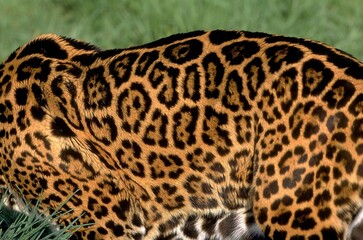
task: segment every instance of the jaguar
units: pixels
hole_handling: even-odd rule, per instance
[[[86,226],[74,233],[74,239],[271,239],[307,240],[360,239],[363,223],[363,64],[348,54],[322,43],[305,39],[254,32],[214,30],[178,34],[140,46],[123,49],[103,50],[82,41],[51,34],[42,35],[16,50],[0,66],[0,172],[2,184],[31,202],[40,198],[40,213],[50,214],[65,201],[62,210],[69,212],[56,223],[63,226],[75,221]]]

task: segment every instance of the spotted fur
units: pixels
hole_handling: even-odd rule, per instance
[[[302,39],[247,32],[221,31],[203,32],[199,31],[173,36],[139,47],[103,51],[89,44],[55,35],[43,35],[15,51],[0,67],[0,170],[4,183],[15,191],[17,186],[28,200],[36,199],[41,194],[41,211],[53,210],[78,189],[73,198],[64,206],[64,210],[73,209],[72,213],[61,218],[59,224],[67,224],[80,215],[78,223],[93,223],[74,234],[77,239],[286,239],[345,239],[357,234],[354,229],[360,230],[363,190],[363,65],[351,56],[321,43]]]

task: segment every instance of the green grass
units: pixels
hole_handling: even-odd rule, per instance
[[[71,210],[62,213],[61,209],[66,202],[59,206],[49,215],[42,217],[38,215],[38,208],[41,201],[37,201],[34,207],[25,201],[20,200],[20,202],[23,207],[24,212],[17,212],[5,205],[6,198],[12,195],[6,190],[0,201],[0,239],[5,240],[48,240],[52,239],[57,240],[66,240],[72,238],[72,233],[88,225],[76,225],[77,218],[67,226],[65,226],[59,229],[53,223],[62,216],[67,215]],[[73,195],[73,194],[67,198],[67,202]]]
[[[4,59],[16,48],[40,34],[52,32],[90,42],[103,48],[123,48],[141,44],[176,33],[202,29],[227,29],[259,31],[308,38],[322,41],[341,49],[363,60],[363,20],[363,0],[230,0],[226,1],[216,0],[86,0],[82,1],[66,0],[0,0],[0,59]]]

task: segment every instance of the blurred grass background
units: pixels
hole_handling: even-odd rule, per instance
[[[363,0],[216,0],[86,0],[82,1],[72,0],[0,0],[0,61],[4,60],[15,49],[38,35],[51,32],[83,40],[94,44],[102,48],[123,48],[145,43],[176,33],[202,29],[227,29],[257,31],[308,38],[325,42],[349,53],[363,61]]]

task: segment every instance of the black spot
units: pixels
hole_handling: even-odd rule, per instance
[[[241,32],[232,31],[216,30],[215,31],[211,31],[209,36],[210,42],[217,45],[221,44],[225,42],[228,42],[232,40],[237,39],[240,37],[241,37]]]
[[[34,74],[33,78],[44,82],[46,82],[47,81],[50,73],[50,60],[44,60],[40,58],[36,57],[32,57],[32,58],[22,62],[17,69],[17,76],[18,74],[17,80],[19,81],[23,81],[28,79]],[[33,70],[35,69],[40,69],[40,72],[39,70],[35,71]]]
[[[260,210],[258,214],[257,219],[260,224],[264,224],[267,220],[268,216],[267,217],[268,209],[265,207],[261,209]]]
[[[326,208],[319,209],[318,214],[319,219],[323,221],[328,219],[331,216],[332,212],[330,208],[326,207]]]
[[[331,48],[324,45],[320,43],[312,41],[299,38],[279,36],[272,36],[268,35],[266,41],[267,42],[285,41],[298,44],[303,45],[310,49],[315,54],[327,56],[328,61],[332,63],[340,69],[345,69],[345,73],[350,76],[356,79],[363,79],[362,71],[362,67],[359,65],[358,61],[353,59],[345,53],[339,50],[336,52],[331,49]]]
[[[99,205],[97,200],[92,197],[89,197],[87,203],[87,209],[88,209],[92,211],[96,210],[94,209],[98,207],[96,206]]]
[[[174,216],[167,220],[166,222],[159,225],[158,230],[162,233],[169,232],[167,231],[173,230],[180,225],[180,217],[176,217]]]
[[[295,191],[295,195],[297,198],[296,203],[298,203],[309,202],[313,197],[313,189],[311,188],[302,189],[304,188],[299,188]]]
[[[63,96],[63,91],[60,85],[63,84],[63,80],[62,76],[58,76],[52,81],[51,86],[52,93],[56,96],[60,98]],[[42,92],[39,86],[35,84],[32,85],[32,90],[35,97],[41,99],[42,97]]]
[[[138,133],[141,125],[141,121],[143,120],[150,109],[151,103],[151,99],[148,94],[143,85],[136,83],[132,83],[130,88],[126,88],[119,96],[117,104],[117,113],[120,118],[121,122],[121,126],[125,131]]]
[[[318,138],[318,139],[322,144],[326,144],[328,140],[328,139],[325,133],[321,133]]]
[[[282,240],[286,239],[287,233],[288,232],[284,231],[275,230],[273,234],[273,239],[277,239],[275,240],[279,239],[279,240],[281,239]]]
[[[72,57],[71,61],[76,62],[77,62],[81,65],[85,66],[89,66],[93,64],[98,58],[96,54],[90,54],[86,53],[88,54],[80,54],[73,57]]]
[[[75,149],[68,147],[63,149],[62,149],[59,156],[62,160],[59,166],[64,171],[79,180],[86,180],[81,176],[83,175],[87,175],[87,180],[92,179],[96,174],[96,173],[93,167],[88,162],[84,160],[82,154],[78,151]],[[73,169],[70,173],[70,169],[73,165],[80,166],[82,166],[82,169]]]
[[[124,140],[123,140],[121,144],[122,148],[120,148],[117,152],[118,159],[121,160],[124,158],[128,158],[126,159],[131,162],[136,159],[139,159],[141,155],[142,151],[141,147],[134,141]],[[127,153],[129,154],[124,154]]]
[[[354,142],[357,142],[359,138],[360,139],[363,139],[363,119],[361,118],[357,118],[359,119],[355,119],[351,128],[351,137]]]
[[[0,122],[3,123],[12,123],[14,120],[14,116],[10,113],[12,113],[13,107],[10,101],[6,100],[5,99],[5,104],[0,103]],[[25,110],[20,110],[19,113],[19,115],[16,121],[17,121],[18,125],[24,121],[25,115]]]
[[[333,135],[331,139],[334,141],[342,143],[345,143],[346,139],[346,134],[342,132],[340,132],[333,134]]]
[[[192,64],[194,65],[189,66],[185,69],[185,73],[186,75],[183,81],[183,97],[187,99],[190,99],[196,102],[201,99],[200,98],[200,92],[201,88],[200,83],[200,74],[198,70],[198,65],[196,64]]]
[[[112,231],[113,234],[117,237],[123,236],[124,234],[124,230],[123,226],[120,225],[111,220],[108,220],[110,221],[106,222],[105,226]]]
[[[346,173],[351,174],[353,170],[356,163],[356,162],[352,157],[350,153],[346,150],[340,150],[337,155],[336,158],[336,162],[339,163],[340,163],[344,166],[345,166]]]
[[[36,106],[32,106],[31,109],[31,113],[33,118],[37,120],[42,121],[44,118],[46,114],[46,112],[40,107]]]
[[[62,201],[62,197],[61,199],[58,195],[55,195],[54,193],[49,195],[49,200],[56,203],[62,203],[63,199]]]
[[[101,66],[88,71],[84,82],[83,83],[84,98],[85,108],[88,109],[102,109],[107,107],[111,105],[112,95],[110,88],[110,84],[104,76],[104,68]]]
[[[313,154],[309,160],[309,166],[313,167],[314,166],[318,166],[323,159],[324,155],[323,152],[321,152],[317,154]]]
[[[296,187],[296,181],[295,181],[289,177],[287,177],[283,179],[283,183],[282,183],[284,188],[288,189],[292,189]]]
[[[267,171],[268,176],[273,176],[275,173],[275,169],[274,165],[270,164],[271,165],[268,165],[266,169]]]
[[[129,200],[125,199],[126,200],[119,200],[117,204],[112,207],[112,210],[120,220],[125,221],[127,220],[127,217],[131,208],[131,205]]]
[[[295,140],[296,139],[300,136],[301,129],[303,124],[301,109],[303,107],[302,104],[299,104],[295,109],[292,115],[290,116],[289,121],[289,126],[292,131],[292,136]]]
[[[334,167],[333,170],[333,175],[334,179],[340,179],[338,178],[342,177],[342,173],[338,168]]]
[[[202,183],[202,192],[205,194],[211,194],[213,193],[212,190],[213,189],[211,185],[208,183]]]
[[[328,61],[331,62],[337,66],[341,69],[345,69],[345,73],[349,76],[353,77],[355,79],[363,79],[363,73],[362,75],[363,68],[357,60],[348,57],[343,55],[343,54],[348,55],[342,51],[338,51],[342,54],[338,54],[329,49],[328,48],[327,53],[329,50]]]
[[[107,235],[108,231],[104,228],[102,227],[98,227],[97,230],[97,232],[101,234],[102,235]]]
[[[324,100],[328,105],[330,109],[334,109],[336,108],[338,109],[344,107],[354,94],[355,92],[355,88],[353,84],[345,80],[337,80],[328,92],[327,92],[323,98],[323,102]]]
[[[153,114],[152,116],[152,120],[148,126],[147,126],[145,131],[144,133],[143,140],[146,144],[154,146],[155,144],[159,144],[162,147],[167,147],[168,145],[168,140],[166,136],[167,132],[168,118],[166,114],[162,114],[160,109],[156,109]]]
[[[279,189],[278,184],[276,180],[275,180],[272,182],[264,189],[263,194],[265,198],[269,199],[271,196],[272,195],[277,193]]]
[[[137,227],[139,227],[143,226],[143,222],[139,215],[135,214],[134,214],[132,218],[132,224]]]
[[[320,240],[320,237],[318,235],[314,234],[310,236],[309,236],[308,240]]]
[[[270,68],[270,72],[273,73],[279,71],[281,68],[283,63],[288,64],[292,64],[298,62],[303,56],[303,52],[299,49],[295,47],[286,45],[276,45],[274,46],[269,48],[265,51],[267,59],[269,59],[268,64]]]
[[[86,118],[86,122],[91,134],[98,140],[105,144],[105,145],[109,145],[114,141],[115,141],[118,134],[116,124],[113,117],[105,114],[105,116],[101,119],[95,118],[97,117],[90,118]]]
[[[46,106],[47,104],[47,102],[44,96],[43,92],[40,87],[40,86],[34,83],[32,85],[32,92],[36,101],[39,106]],[[55,81],[52,82],[52,83],[53,84]],[[53,85],[52,86],[53,88]]]
[[[142,77],[144,76],[151,65],[151,64],[155,63],[159,56],[159,52],[157,51],[152,51],[150,52],[146,52],[142,54],[137,63],[137,67],[135,73],[137,75]]]
[[[144,234],[139,233],[135,233],[131,235],[131,239],[138,240],[143,240],[144,238]]]
[[[280,225],[284,225],[288,224],[289,220],[290,219],[292,215],[290,211],[286,212],[281,213],[279,216],[272,217],[271,220],[272,224],[276,224],[276,223]]]
[[[312,214],[312,210],[309,208],[305,208],[301,210],[296,210],[295,214],[294,215],[294,219],[292,223],[291,227],[296,229],[300,228],[302,230],[307,230],[312,229],[316,226],[316,222],[313,217],[308,217]],[[330,238],[333,239],[335,238]]]
[[[192,207],[193,207],[197,209],[210,209],[217,208],[218,206],[218,202],[216,199],[204,197],[196,196],[190,196],[189,199],[191,203]]]
[[[171,107],[175,106],[179,99],[179,95],[177,89],[177,85],[178,87],[177,81],[179,74],[179,69],[170,67],[167,70],[167,75],[163,76],[165,77],[164,82],[161,82],[162,86],[159,93],[157,97],[160,102],[170,109]]]
[[[343,112],[339,112],[334,115],[329,117],[326,124],[329,131],[332,132],[336,129],[346,129],[348,124],[348,119]]]
[[[23,81],[28,79],[32,76],[33,72],[32,68],[33,69],[36,68],[40,68],[41,65],[43,60],[40,58],[36,57],[32,57],[32,58],[22,62],[17,69],[16,72],[18,75],[17,80],[19,81]]]
[[[323,122],[325,119],[327,115],[326,110],[324,110],[324,108],[320,106],[318,106],[312,111],[312,115],[317,118],[318,118],[320,122]]]
[[[335,229],[331,228],[323,228],[322,230],[323,240],[340,239],[343,237],[339,235]]]
[[[320,60],[312,59],[304,63],[302,71],[303,75],[303,96],[305,97],[309,95],[313,95],[315,96],[319,95],[333,78],[334,74],[333,73],[330,69],[325,67],[325,66]]]
[[[357,145],[355,149],[358,155],[362,155],[363,153],[363,144],[358,144],[360,145]]]
[[[290,169],[289,163],[288,165],[287,163],[290,158],[292,158],[293,154],[292,151],[287,151],[281,158],[279,162],[278,161],[278,166],[280,170],[280,174],[283,174]],[[296,152],[295,154],[297,154]]]
[[[43,39],[37,39],[28,44],[19,54],[17,58],[19,59],[26,56],[36,54],[36,53],[41,54],[46,57],[51,58],[61,59],[65,59],[69,56],[68,55],[66,50],[61,49],[60,45],[54,40],[52,39],[47,38]]]
[[[169,169],[169,177],[172,178],[178,177],[179,175],[183,173],[183,170],[178,167],[183,165],[183,163],[180,157],[176,155],[171,154],[169,155],[162,155],[164,154],[157,155],[157,154],[153,152],[149,155],[148,159],[148,163],[150,168],[151,174],[151,176],[153,179],[166,177],[165,176],[165,170]],[[162,168],[161,169],[160,164],[162,164]]]
[[[292,205],[292,204],[294,200],[289,196],[285,195],[282,199],[282,204],[286,206],[288,206]]]
[[[55,117],[52,122],[51,125],[52,132],[55,136],[60,137],[75,137],[76,135],[69,127],[65,121],[61,118],[57,117]]]
[[[37,140],[39,140],[43,142],[43,147],[44,145],[45,149],[50,150],[50,148],[51,146],[49,141],[48,140],[46,135],[44,135],[40,132],[36,132],[35,131],[34,136]]]
[[[359,164],[357,171],[357,175],[361,177],[363,177],[363,164],[361,164],[363,163]]]
[[[280,98],[281,106],[282,110],[286,113],[289,112],[291,107],[293,103],[296,99],[298,95],[298,82],[296,79],[298,73],[296,69],[294,68],[290,68],[282,73],[280,77],[278,79],[274,81],[272,85],[272,89],[275,89],[277,98]]]
[[[18,88],[17,90],[16,88],[15,95],[16,103],[19,105],[25,105],[27,101],[28,97],[28,89],[26,88]]]
[[[228,75],[227,79],[224,93],[222,99],[223,104],[229,109],[235,112],[241,109],[245,111],[251,110],[251,106],[243,94],[242,83],[242,78],[241,78],[236,70],[234,70]]]
[[[305,236],[303,235],[295,235],[291,237],[290,240],[305,240]]]
[[[324,206],[328,205],[328,203],[332,198],[331,194],[328,190],[324,190],[323,192],[316,195],[314,199],[314,205],[317,206]]]
[[[229,137],[229,132],[221,127],[226,124],[227,124],[228,120],[228,115],[225,113],[219,113],[214,110],[212,106],[205,106],[205,118],[203,122],[203,129],[204,133],[202,135],[203,142],[209,145],[216,145],[218,153],[221,155],[225,155],[229,153],[229,147],[232,146],[232,142]],[[217,122],[217,124],[209,124],[212,120]],[[218,134],[208,134],[209,130],[211,133],[215,132]]]
[[[138,57],[138,53],[130,53],[128,54],[122,55],[116,58],[114,58],[109,67],[110,73],[113,77],[115,80],[115,87],[120,87],[121,85],[129,80],[134,63]]]
[[[224,70],[225,68],[221,62],[218,56],[214,53],[210,53],[203,59],[202,63],[205,74],[205,87],[206,85],[205,92],[205,96],[208,98],[218,98],[219,96],[220,91],[219,86],[221,85],[224,74]]]
[[[359,94],[352,102],[349,106],[349,111],[356,117],[360,114],[362,114],[363,112],[363,94]]]
[[[170,81],[169,77],[170,79],[169,73],[171,76],[173,71],[174,73],[174,68],[170,68],[171,70],[171,72],[170,72],[168,67],[163,64],[162,62],[158,61],[154,66],[151,71],[148,79],[150,82],[153,88],[157,89],[159,85],[164,82],[168,82]]]
[[[305,173],[306,169],[304,168],[296,168],[293,172],[293,177],[296,182],[300,182],[301,180],[301,175]]]
[[[271,205],[271,210],[277,210],[279,207],[281,203],[281,200],[280,199],[276,199]]]
[[[307,174],[306,174],[303,181],[303,184],[308,185],[312,184],[314,180],[314,173],[312,172]]]
[[[244,40],[246,41],[235,42],[231,44],[224,47],[223,46],[222,52],[225,56],[227,61],[232,65],[237,65],[241,64],[244,60],[249,58],[255,54],[261,49],[256,41],[252,41]]]
[[[319,126],[320,125],[309,122],[307,122],[305,126],[304,135],[304,136],[306,139],[310,139],[312,135],[314,135],[318,133],[319,131]]]
[[[183,42],[179,42],[171,45],[166,48],[164,53],[164,57],[168,59],[172,62],[179,64],[183,64],[199,57],[203,50],[203,43],[200,41],[196,39],[192,39]]]
[[[107,216],[109,215],[108,210],[109,209],[105,206],[100,205],[96,211],[94,211],[95,216],[99,219],[103,219],[102,218]]]

